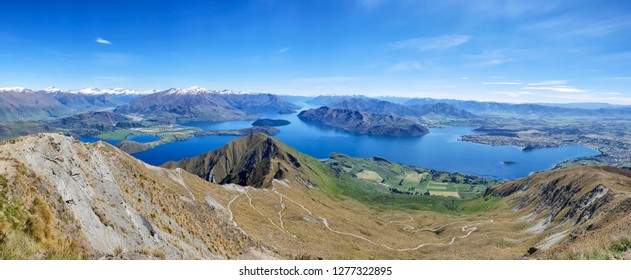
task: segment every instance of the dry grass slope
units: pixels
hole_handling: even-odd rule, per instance
[[[208,204],[205,198],[215,196],[212,188],[222,188],[180,170],[167,170],[146,165],[123,152],[105,143],[85,144],[57,134],[38,134],[0,144],[0,173],[4,174],[1,225],[3,240],[1,245],[3,257],[12,259],[29,258],[159,258],[212,259],[235,258],[256,249],[258,245],[229,221],[227,213]]]

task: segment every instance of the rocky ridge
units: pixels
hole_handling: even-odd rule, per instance
[[[42,197],[34,205],[44,205],[50,213],[45,219],[46,245],[68,239],[76,240],[77,256],[83,258],[129,258],[212,259],[235,258],[256,249],[252,240],[232,222],[226,209],[217,205],[217,195],[227,191],[179,169],[169,170],[147,165],[104,142],[85,144],[59,134],[37,134],[5,142],[0,145],[0,171],[7,180],[9,196],[22,196],[27,201],[33,197]],[[19,220],[15,228],[24,223],[28,226],[29,222]],[[35,243],[39,244],[44,239],[35,237]],[[28,216],[38,217],[37,213],[32,211]],[[28,189],[31,183],[36,189]]]

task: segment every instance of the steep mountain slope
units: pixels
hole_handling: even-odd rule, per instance
[[[310,109],[299,113],[298,116],[301,120],[308,122],[316,123],[339,128],[349,131],[357,132],[362,134],[388,136],[421,136],[428,133],[429,130],[416,121],[405,118],[389,115],[374,114],[352,110],[331,108],[324,106],[317,109]]]
[[[7,258],[182,258],[186,259],[203,258],[214,259],[239,257],[255,250],[253,241],[230,220],[230,212],[218,204],[218,197],[228,196],[228,191],[181,170],[168,170],[146,165],[123,152],[103,142],[84,144],[58,134],[36,134],[0,144],[0,172],[3,178],[2,197],[9,199],[0,204],[0,235],[2,239],[0,250]]]
[[[128,104],[116,108],[114,112],[125,114],[139,114],[155,116],[162,119],[180,122],[193,121],[219,121],[245,119],[247,114],[233,107],[218,94],[207,92],[180,92],[177,88],[164,91],[144,96]]]
[[[6,89],[0,89],[0,122],[6,122],[30,120],[39,120],[62,116],[70,114],[71,110],[52,97],[28,89],[20,88],[10,88]]]
[[[518,220],[526,222],[528,227],[525,231],[535,236],[529,241],[535,248],[542,249],[535,257],[542,258],[567,258],[599,248],[605,248],[617,238],[631,238],[631,171],[612,167],[577,167],[567,169],[542,172],[489,189],[489,195],[509,197],[508,205],[520,216]]]
[[[141,97],[141,94],[128,94],[124,93],[120,94],[103,93],[89,94],[78,92],[72,92],[60,90],[48,90],[44,91],[40,91],[40,93],[47,95],[55,99],[75,112],[83,112],[87,111],[112,108],[129,103]]]
[[[306,172],[311,176],[316,175],[299,162],[296,151],[270,136],[260,133],[254,133],[235,140],[214,151],[209,152],[193,158],[185,159],[179,162],[167,162],[162,166],[168,168],[180,168],[206,179],[211,182],[222,184],[231,183],[246,186],[251,186],[259,188],[270,188],[274,179],[284,180],[290,173],[293,177],[299,177]],[[306,179],[310,176],[302,176],[301,182],[308,184],[313,184]]]

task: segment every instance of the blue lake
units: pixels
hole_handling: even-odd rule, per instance
[[[326,159],[331,152],[338,152],[357,157],[381,156],[395,162],[439,170],[457,172],[497,179],[512,179],[526,176],[532,172],[548,169],[560,162],[572,158],[598,155],[597,151],[581,146],[570,146],[540,149],[524,152],[520,147],[508,146],[492,146],[458,141],[459,136],[467,134],[475,134],[471,127],[431,128],[429,134],[417,138],[406,137],[392,138],[361,135],[335,129],[305,123],[298,119],[296,114],[289,115],[264,115],[268,118],[290,120],[290,125],[280,127],[281,132],[274,136],[299,151],[320,159]],[[187,157],[192,157],[218,148],[237,137],[238,136],[203,136],[201,137],[192,137],[184,141],[168,143],[134,155],[136,157],[150,164],[159,165],[171,160],[177,161]],[[231,121],[229,122],[201,122],[184,124],[202,129],[235,129],[249,127],[253,121]],[[505,161],[513,161],[517,164],[508,165],[501,163]]]

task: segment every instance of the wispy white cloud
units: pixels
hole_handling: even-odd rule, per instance
[[[554,85],[563,85],[567,83],[567,81],[565,80],[548,80],[546,81],[542,81],[538,82],[528,83],[529,86],[537,86]]]
[[[575,28],[560,35],[569,36],[573,35],[582,36],[603,36],[618,32],[626,32],[631,26],[631,19],[625,17],[593,22],[588,24],[582,23]]]
[[[523,83],[519,82],[484,82],[481,84],[486,85],[520,85]]]
[[[282,54],[287,52],[291,49],[288,47],[284,47],[286,48],[282,48],[278,50],[277,51],[278,54]]]
[[[323,76],[319,77],[307,77],[299,78],[295,79],[296,82],[307,83],[334,83],[349,82],[361,80],[363,79],[362,77],[350,76]]]
[[[422,69],[422,65],[419,62],[415,61],[403,61],[405,62],[400,62],[394,65],[389,68],[390,71],[399,72],[407,71],[418,70]]]
[[[601,19],[590,19],[583,16],[564,16],[537,23],[529,27],[528,29],[542,31],[551,37],[555,37],[560,38],[573,36],[592,37],[596,37],[605,36],[617,33],[626,32],[631,26],[631,19],[628,17],[624,17]]]
[[[577,87],[567,86],[556,86],[552,87],[523,87],[523,89],[528,90],[544,90],[557,92],[566,93],[581,93],[588,92],[588,90],[584,90],[576,88]]]
[[[105,40],[105,39],[98,37],[100,38],[96,38],[96,42],[100,44],[105,44],[109,45],[113,44],[108,40]]]
[[[471,38],[470,36],[460,35],[445,35],[441,36],[428,38],[416,38],[399,41],[389,44],[390,49],[412,49],[422,51],[443,51],[455,48],[469,41]]]

